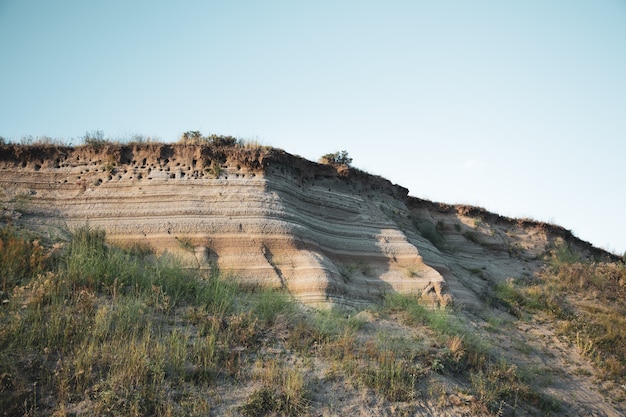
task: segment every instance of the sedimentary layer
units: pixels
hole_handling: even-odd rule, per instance
[[[205,267],[215,265],[245,284],[284,287],[299,299],[312,304],[331,302],[352,305],[375,299],[390,291],[419,292],[434,302],[449,302],[442,275],[424,262],[416,245],[410,242],[393,218],[394,213],[407,212],[404,200],[407,191],[381,178],[365,175],[350,175],[348,168],[316,164],[275,149],[231,147],[227,148],[192,145],[141,144],[133,146],[69,147],[3,146],[0,156],[0,181],[5,219],[21,217],[20,221],[54,229],[61,227],[71,229],[84,225],[105,230],[109,239],[115,243],[148,245],[158,253],[172,253]]]
[[[612,256],[580,240],[561,227],[530,220],[509,219],[475,207],[441,204],[410,197],[407,190],[386,180],[343,165],[318,164],[273,148],[150,143],[146,144],[67,147],[0,145],[0,198],[3,223],[24,223],[50,234],[86,225],[105,230],[110,241],[125,245],[136,244],[149,247],[159,254],[172,254],[203,268],[216,267],[244,284],[282,287],[304,302],[317,305],[341,304],[354,306],[379,299],[383,294],[394,291],[420,293],[425,300],[439,305],[454,302],[463,306],[476,306],[494,283],[513,278],[532,278],[555,247],[565,243],[583,257],[603,257]]]

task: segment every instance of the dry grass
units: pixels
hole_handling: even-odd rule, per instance
[[[531,312],[542,311],[559,322],[557,331],[577,348],[582,355],[590,359],[600,371],[597,375],[623,385],[626,380],[626,266],[623,262],[584,262],[564,244],[555,248],[548,260],[548,266],[542,270],[539,276],[540,281],[527,284],[512,281],[499,286],[497,291],[503,302],[519,311]]]
[[[12,247],[11,257],[5,256],[3,262],[21,259],[11,280],[6,280],[8,299],[0,311],[0,407],[6,415],[193,415],[230,412],[252,416],[273,414],[294,416],[320,412],[320,400],[315,393],[319,386],[329,384],[354,396],[365,395],[389,410],[431,401],[443,408],[450,407],[444,390],[432,389],[442,377],[456,382],[446,388],[469,400],[459,407],[479,414],[520,413],[536,409],[549,413],[559,409],[556,401],[534,389],[528,372],[519,365],[493,355],[494,347],[469,329],[467,321],[450,309],[430,309],[421,304],[418,296],[388,295],[383,305],[370,309],[371,316],[392,327],[366,322],[341,310],[310,310],[296,304],[286,292],[241,288],[220,278],[219,273],[183,268],[172,258],[157,258],[146,248],[121,248],[108,245],[102,232],[81,227],[54,257],[47,246],[4,229],[1,248]],[[223,405],[219,397],[241,391],[240,399],[229,407]],[[579,331],[582,344],[587,334]],[[607,362],[617,370],[620,365]]]

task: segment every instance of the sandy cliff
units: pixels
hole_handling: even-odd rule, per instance
[[[352,305],[378,298],[387,291],[419,292],[435,303],[455,302],[471,306],[489,281],[532,274],[540,265],[539,258],[558,240],[567,240],[589,255],[605,255],[558,227],[540,223],[507,219],[473,207],[447,206],[407,197],[407,190],[384,179],[349,168],[317,164],[276,149],[156,144],[90,146],[86,147],[23,146],[5,145],[0,148],[0,185],[4,221],[17,221],[35,225],[52,233],[61,228],[85,225],[104,229],[112,242],[147,245],[159,252],[173,252],[208,267],[214,264],[246,283],[285,287],[300,300],[311,304],[334,303]]]

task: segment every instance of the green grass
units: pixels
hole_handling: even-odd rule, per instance
[[[297,416],[305,414],[309,406],[310,400],[308,391],[305,385],[304,377],[298,368],[282,365],[277,360],[257,361],[252,377],[261,382],[262,386],[251,394],[245,404],[241,406],[241,411],[244,416],[257,417],[269,415],[273,413],[289,416]]]
[[[281,315],[291,316],[291,315],[295,314],[296,306],[286,292],[278,291],[262,291],[259,294],[253,309],[253,314],[266,326],[272,326],[277,318]]]
[[[212,395],[226,385],[234,389],[250,388],[234,410],[245,415],[306,415],[312,410],[313,363],[325,363],[323,383],[337,384],[352,390],[364,390],[387,404],[411,403],[425,398],[438,377],[450,377],[477,399],[473,407],[484,413],[497,414],[504,406],[508,410],[526,410],[529,404],[548,413],[559,405],[533,388],[531,373],[493,355],[494,347],[468,328],[467,320],[452,309],[435,309],[422,304],[418,295],[388,294],[381,305],[370,310],[373,320],[390,320],[397,324],[385,330],[341,309],[313,310],[299,306],[285,289],[242,288],[230,277],[224,280],[218,270],[193,269],[170,256],[157,256],[145,247],[120,248],[107,243],[105,233],[85,226],[72,232],[71,236],[53,256],[50,247],[23,233],[1,228],[0,263],[12,272],[4,285],[8,300],[0,308],[0,409],[9,415],[70,415],[82,404],[90,414],[142,416],[208,415],[215,405]],[[495,291],[497,298],[528,307],[526,290],[512,282]],[[619,328],[607,328],[607,344],[621,335]],[[604,285],[599,274],[585,285]],[[418,333],[393,332],[394,328],[414,329]],[[581,347],[589,334],[579,329]],[[594,353],[605,344],[593,342]]]
[[[387,296],[382,309],[385,314],[400,314],[400,320],[412,326],[424,326],[432,330],[436,342],[446,347],[431,357],[423,357],[422,360],[429,361],[431,371],[444,374],[450,373],[459,378],[466,378],[471,392],[479,401],[474,406],[487,413],[498,415],[503,412],[515,412],[523,404],[530,404],[547,413],[557,411],[560,407],[559,402],[533,388],[533,382],[523,377],[528,374],[516,365],[493,354],[494,348],[483,338],[468,329],[465,323],[451,309],[437,309],[421,305],[419,296],[398,294],[394,293]],[[500,294],[513,294],[507,290],[503,290]]]
[[[20,236],[17,231],[10,228],[2,228],[0,231],[0,270],[2,274],[0,282],[0,290],[4,292],[10,291],[15,286],[30,279],[45,270],[49,261],[49,256],[45,249],[38,240],[24,236]]]
[[[28,414],[53,402],[57,414],[83,400],[90,400],[94,414],[152,415],[188,414],[199,408],[180,409],[182,403],[171,396],[190,385],[206,386],[221,378],[239,378],[242,370],[241,357],[232,353],[235,346],[253,346],[258,338],[260,326],[269,327],[278,315],[293,311],[294,305],[285,294],[266,290],[245,293],[235,284],[222,280],[216,271],[205,272],[184,268],[174,259],[167,257],[150,260],[145,250],[125,249],[106,245],[104,232],[84,227],[75,230],[59,258],[52,260],[42,255],[46,251],[35,241],[20,237],[6,229],[2,230],[1,263],[11,274],[4,284],[10,299],[0,312],[0,374],[4,385],[0,406],[10,415]],[[181,321],[177,316],[186,311],[188,320]]]
[[[548,258],[548,266],[540,273],[538,282],[511,281],[496,285],[495,293],[500,302],[515,311],[517,315],[541,312],[558,321],[557,332],[577,348],[582,355],[588,357],[596,366],[601,377],[622,384],[626,381],[626,318],[626,265],[621,262],[583,262],[567,245],[559,245]]]

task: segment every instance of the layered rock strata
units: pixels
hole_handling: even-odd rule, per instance
[[[407,191],[380,178],[328,165],[319,165],[275,149],[230,147],[226,148],[191,145],[141,144],[133,146],[72,147],[3,146],[0,156],[0,181],[5,219],[22,215],[21,221],[54,229],[61,227],[72,229],[85,224],[105,230],[109,239],[118,243],[148,245],[159,253],[175,253],[206,267],[214,264],[243,283],[284,287],[299,299],[309,304],[332,303],[352,305],[375,299],[389,291],[420,292],[433,302],[448,303],[443,276],[424,262],[416,245],[410,242],[393,218],[394,214],[407,211],[404,201]]]
[[[141,144],[69,147],[0,145],[1,223],[23,223],[40,228],[43,233],[54,233],[87,225],[105,230],[112,242],[148,246],[158,253],[173,253],[204,269],[214,266],[245,284],[283,287],[305,303],[320,305],[339,304],[357,306],[393,291],[418,293],[434,304],[454,303],[469,307],[482,305],[479,298],[489,294],[492,284],[510,279],[532,279],[554,248],[563,243],[582,256],[597,258],[613,256],[580,240],[561,227],[530,220],[509,219],[475,207],[440,204],[409,197],[407,190],[386,180],[352,168],[314,163],[277,149],[169,144]]]

